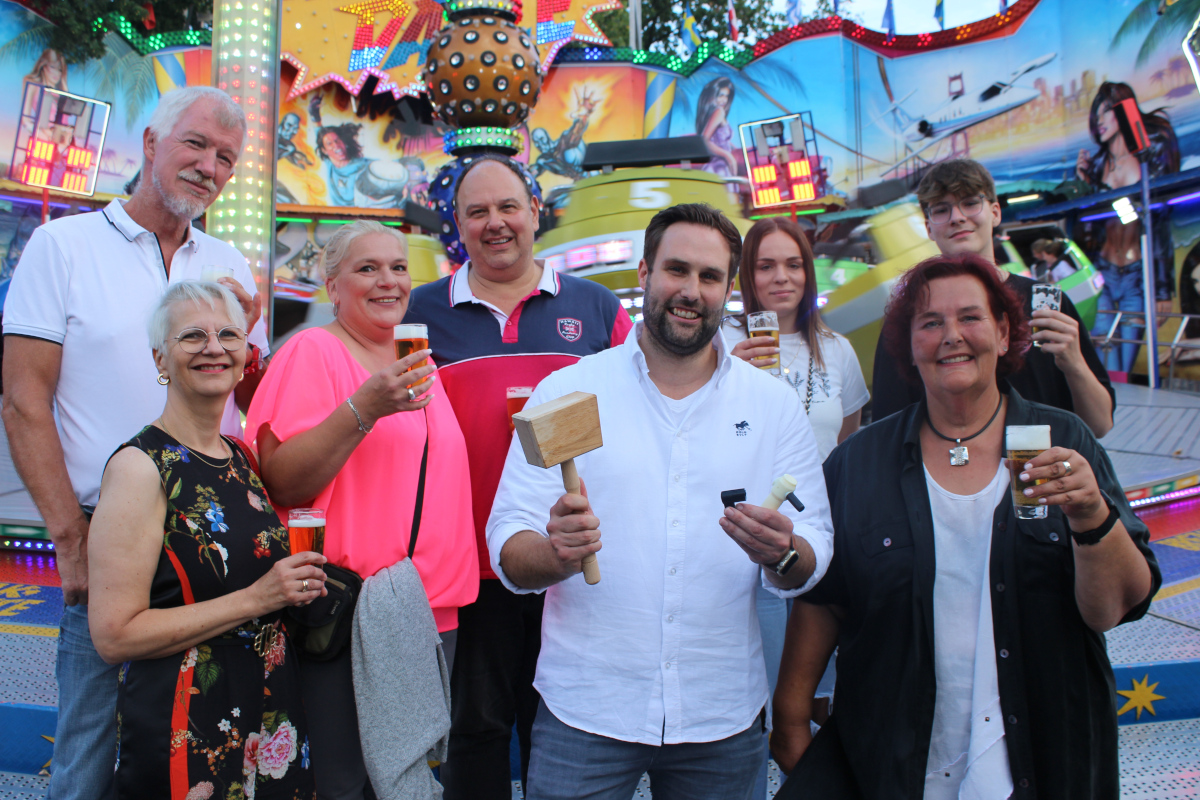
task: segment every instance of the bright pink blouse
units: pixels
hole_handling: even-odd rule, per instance
[[[407,556],[421,458],[426,436],[426,413],[401,412],[379,419],[331,483],[310,504],[326,511],[325,555],[334,564],[354,571],[365,578]],[[426,407],[430,442],[422,516],[413,563],[420,574],[440,632],[457,628],[457,609],[476,600],[479,580],[466,445],[452,407],[435,380],[433,401]],[[318,327],[299,332],[276,354],[254,396],[247,417],[246,435],[257,449],[257,433],[265,423],[281,442],[320,424],[371,376],[336,336]],[[276,507],[286,525],[287,508]]]

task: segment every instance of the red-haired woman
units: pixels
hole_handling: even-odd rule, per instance
[[[1018,368],[1030,340],[1021,300],[990,264],[971,254],[931,258],[908,272],[889,306],[884,325],[884,343],[913,380],[924,384],[925,400],[864,429],[834,451],[824,464],[836,539],[834,559],[824,579],[801,600],[820,605],[825,621],[805,631],[792,615],[775,704],[773,750],[791,776],[778,798],[942,798],[1077,797],[1118,799],[1117,722],[1111,694],[1112,676],[1102,632],[1143,615],[1162,578],[1148,544],[1148,529],[1132,513],[1106,455],[1086,425],[1074,414],[1023,400],[1003,379]],[[1023,492],[1048,510],[1044,519],[1017,519],[1004,458],[1007,425],[1049,425],[1052,447],[1015,468],[1023,481],[1046,481]],[[835,631],[838,650],[836,700],[832,715],[809,745],[808,714],[814,684],[834,643],[828,632]]]

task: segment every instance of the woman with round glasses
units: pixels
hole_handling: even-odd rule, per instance
[[[118,676],[116,794],[123,798],[176,797],[224,796],[235,786],[247,797],[312,797],[313,789],[307,726],[300,698],[298,664],[281,626],[281,609],[324,596],[323,556],[309,552],[289,557],[286,531],[275,514],[253,463],[237,441],[221,435],[220,424],[226,401],[241,378],[247,355],[244,313],[232,293],[217,283],[184,281],[172,284],[149,319],[149,337],[167,399],[162,414],[115,452],[105,469],[100,498],[89,532],[90,631],[99,655],[110,663],[125,663]]]

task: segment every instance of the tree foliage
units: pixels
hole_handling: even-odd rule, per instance
[[[105,44],[106,26],[95,22],[115,13],[125,17],[143,34],[185,30],[196,26],[206,6],[193,0],[154,0],[152,6],[154,13],[154,28],[146,28],[148,13],[144,0],[38,0],[30,6],[53,24],[46,46],[61,52],[68,64],[77,64],[104,57],[107,49]]]
[[[643,26],[642,49],[658,52],[684,54],[683,33],[684,4],[678,0],[642,0]],[[787,26],[784,15],[776,9],[774,0],[734,0],[740,26],[739,44],[752,45]],[[730,42],[726,3],[721,0],[691,0],[690,7],[696,22],[695,28],[701,39],[723,44]],[[628,12],[622,9],[599,13],[594,16],[597,25],[616,47],[629,47]],[[810,11],[802,15],[801,22],[833,16],[833,0],[817,0]],[[851,0],[840,0],[839,9],[841,16],[852,19]]]

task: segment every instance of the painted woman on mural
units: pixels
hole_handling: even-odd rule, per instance
[[[720,77],[709,82],[701,92],[697,105],[696,122],[696,133],[701,135],[713,158],[704,166],[705,170],[723,177],[729,177],[738,175],[737,162],[733,153],[734,148],[732,126],[727,119],[737,90],[729,77]]]
[[[1144,311],[1144,297],[1141,246],[1142,227],[1139,221],[1124,225],[1117,217],[1090,222],[1084,236],[1093,243],[1089,255],[1106,282],[1099,300],[1099,309],[1138,312]],[[1082,149],[1077,159],[1076,176],[1097,192],[1136,185],[1140,180],[1140,164],[1136,155],[1128,151],[1117,121],[1114,106],[1127,99],[1137,100],[1132,88],[1125,83],[1101,83],[1091,107],[1088,129],[1099,148],[1093,155]],[[1152,146],[1148,164],[1151,179],[1180,171],[1180,152],[1177,138],[1165,110],[1143,111],[1139,108]],[[1169,312],[1174,280],[1174,260],[1169,214],[1165,207],[1153,216],[1155,295],[1159,313]],[[1117,344],[1102,356],[1109,370],[1128,372],[1135,362],[1140,344]],[[1091,333],[1104,336],[1112,325],[1113,315],[1100,313]],[[1142,338],[1141,328],[1122,324],[1116,336],[1123,339]]]

